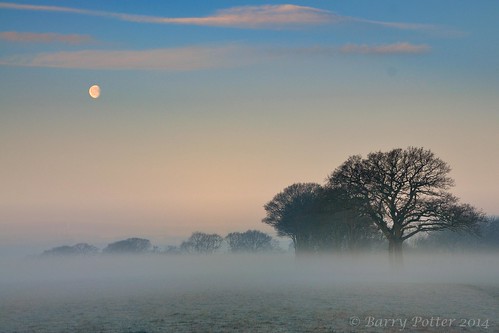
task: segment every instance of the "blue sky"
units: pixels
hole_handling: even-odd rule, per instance
[[[451,165],[456,183],[454,194],[492,214],[499,214],[498,198],[499,84],[498,2],[490,1],[309,1],[305,2],[259,1],[128,1],[74,1],[0,2],[0,149],[2,153],[0,207],[1,241],[19,244],[49,244],[79,241],[102,243],[128,236],[144,236],[161,244],[174,243],[196,230],[224,233],[249,229],[269,230],[259,221],[264,217],[263,204],[286,186],[301,181],[321,182],[350,155],[410,146],[426,146]],[[102,96],[92,100],[86,91],[93,84],[101,85]]]

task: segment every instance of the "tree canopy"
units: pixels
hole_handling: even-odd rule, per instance
[[[339,195],[337,190],[326,189],[317,183],[297,183],[287,187],[264,206],[267,216],[261,221],[270,225],[277,231],[278,236],[291,237],[297,254],[308,252],[340,251],[344,249],[353,250],[361,246],[361,239],[365,240],[372,239],[373,231],[367,218],[361,216],[347,205],[343,197]]]
[[[222,246],[223,239],[220,235],[216,234],[208,234],[200,232],[193,232],[189,239],[183,242],[180,246],[181,251],[186,253],[199,254],[210,254],[218,250]]]
[[[241,253],[243,252],[248,253],[267,252],[274,251],[278,249],[277,241],[273,240],[271,236],[259,231],[255,230],[249,230],[245,232],[232,232],[228,234],[225,238],[229,248],[229,251],[233,253]]]
[[[310,225],[315,224],[320,217],[320,208],[319,203],[322,193],[322,188],[319,184],[313,183],[297,183],[287,187],[264,206],[267,215],[262,221],[267,224],[272,226],[277,232],[278,236],[291,238],[297,252],[309,250],[311,233],[315,229]]]
[[[89,255],[94,255],[98,253],[99,249],[95,246],[84,243],[79,243],[72,246],[65,245],[53,248],[45,251],[41,254],[44,256],[67,255],[71,255],[72,256],[76,255],[80,256]]]
[[[107,246],[103,251],[104,253],[123,254],[139,254],[149,252],[152,246],[151,242],[149,240],[140,238],[129,238],[129,239],[118,241],[107,245]]]

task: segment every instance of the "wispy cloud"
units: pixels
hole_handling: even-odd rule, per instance
[[[358,18],[353,18],[351,19],[356,21],[356,22],[368,24],[376,25],[388,28],[392,28],[402,30],[410,30],[431,31],[437,29],[437,25],[427,24],[410,23],[396,22],[390,22],[371,20],[364,19]]]
[[[210,26],[252,28],[279,27],[294,25],[316,24],[336,22],[344,19],[328,11],[303,6],[287,5],[241,6],[217,11],[212,16],[198,17],[186,17],[178,18],[151,16],[99,11],[80,9],[68,7],[33,5],[28,5],[12,3],[0,2],[0,8],[17,10],[61,12],[85,15],[107,17],[126,21],[144,23],[169,24],[181,24]]]
[[[203,17],[172,18],[160,17],[138,16],[123,15],[119,18],[131,21],[149,23],[184,24],[214,26],[248,28],[263,28],[284,27],[294,25],[299,25],[322,24],[329,23],[333,20],[338,21],[343,18],[326,11],[310,7],[291,5],[266,5],[262,6],[250,6],[236,7],[217,11],[214,15]]]
[[[378,45],[354,44],[348,44],[343,46],[339,48],[339,51],[344,54],[371,54],[378,55],[401,54],[421,54],[426,53],[430,51],[430,46],[423,44],[419,44],[417,45],[405,42],[401,42],[399,43]]]
[[[304,6],[299,6],[290,4],[235,7],[218,11],[211,15],[203,17],[182,17],[178,18],[140,15],[100,11],[82,9],[67,7],[18,4],[14,3],[0,2],[0,8],[19,10],[61,12],[85,15],[107,17],[131,22],[163,24],[179,24],[257,29],[258,28],[283,28],[307,25],[334,24],[350,22],[381,26],[389,28],[407,30],[434,31],[440,28],[430,24],[420,24],[378,21],[340,15],[330,11]]]
[[[445,26],[432,24],[409,23],[399,22],[390,22],[371,20],[364,19],[358,18],[352,18],[351,17],[352,21],[364,24],[373,25],[391,29],[403,30],[407,30],[423,32],[436,36],[441,37],[455,38],[467,36],[465,32],[457,30],[457,29]]]
[[[231,68],[271,61],[284,57],[305,56],[334,56],[340,54],[387,55],[399,55],[422,54],[430,51],[430,47],[424,44],[416,45],[405,42],[380,45],[363,45],[349,44],[342,46],[319,46],[298,48],[254,47],[236,44],[221,46],[199,46],[145,50],[91,50],[59,52],[20,56],[8,56],[0,59],[0,65],[9,66],[44,67],[103,70],[152,70],[185,71],[219,68]]]
[[[0,65],[15,66],[41,67],[110,70],[160,70],[183,71],[217,68],[230,68],[254,62],[253,52],[252,48],[236,45],[208,47],[201,46],[176,48],[145,50],[90,50],[66,52],[44,53],[28,56],[17,56],[1,58]]]
[[[20,32],[10,31],[8,32],[0,32],[0,40],[4,40],[14,42],[30,42],[49,43],[53,43],[82,44],[91,42],[94,40],[89,35],[73,34],[44,33]]]
[[[278,47],[268,48],[267,51],[271,56],[303,56],[307,57],[320,56],[333,57],[331,56],[356,54],[367,55],[418,55],[427,53],[431,51],[431,47],[426,44],[413,44],[406,42],[397,42],[399,43],[373,45],[361,44],[348,44],[341,46],[326,46],[320,45],[316,46],[292,48]]]

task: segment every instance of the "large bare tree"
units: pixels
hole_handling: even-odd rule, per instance
[[[477,223],[485,219],[485,215],[470,205],[466,204],[460,204],[458,198],[447,192],[455,183],[448,175],[450,168],[445,162],[435,156],[431,151],[420,148],[410,147],[406,149],[395,149],[388,152],[380,152],[370,153],[365,159],[358,155],[352,156],[332,173],[328,178],[327,187],[341,189],[346,195],[348,200],[355,206],[358,211],[371,219],[388,240],[390,257],[395,263],[400,263],[402,259],[402,245],[404,241],[421,232],[437,231],[447,229],[475,232]]]

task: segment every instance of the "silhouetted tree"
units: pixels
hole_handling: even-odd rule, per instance
[[[103,251],[104,253],[115,254],[140,254],[150,252],[152,246],[150,241],[146,239],[136,238],[131,238],[119,241],[109,244]]]
[[[370,218],[360,215],[356,210],[346,209],[333,213],[332,219],[331,227],[336,229],[336,233],[335,241],[341,245],[341,249],[351,252],[357,252],[363,250],[368,250],[375,246],[376,246],[383,242],[383,237],[377,229],[375,229]]]
[[[296,183],[286,188],[264,206],[267,216],[261,221],[275,228],[279,236],[290,237],[297,254],[316,252],[351,250],[360,248],[360,244],[372,238],[375,233],[367,218],[363,217],[346,205],[344,197],[338,195],[339,190],[326,189],[315,183]]]
[[[222,246],[223,238],[217,234],[208,234],[200,232],[194,232],[187,241],[182,242],[180,248],[182,252],[194,254],[209,254],[213,253],[218,250]]]
[[[370,218],[359,213],[343,191],[339,189],[323,188],[324,197],[323,209],[331,214],[326,222],[326,229],[322,228],[321,233],[330,244],[335,244],[335,250],[344,250],[352,252],[356,252],[360,250],[366,250],[382,242],[382,236],[379,231],[374,227]]]
[[[467,204],[459,204],[458,199],[447,191],[454,184],[452,179],[447,176],[450,170],[449,166],[430,151],[422,148],[411,147],[405,150],[397,149],[386,152],[379,152],[371,153],[364,159],[359,155],[351,157],[333,172],[328,179],[328,187],[342,190],[347,198],[359,213],[370,218],[388,240],[390,256],[394,263],[399,263],[402,259],[402,245],[405,240],[419,233],[446,229],[476,232],[476,224],[484,219],[484,214]]]
[[[243,233],[237,232],[233,232],[228,234],[225,239],[229,247],[229,251],[233,253],[237,253],[246,252],[250,253],[263,252],[268,252],[277,250],[278,246],[277,241],[273,240],[271,236],[259,231],[255,230],[249,230]]]
[[[294,247],[297,254],[312,251],[311,233],[313,232],[313,224],[318,224],[321,217],[320,211],[321,197],[323,192],[321,185],[314,183],[297,183],[287,187],[264,206],[267,216],[261,221],[272,226],[277,232],[278,236],[285,237],[290,237],[293,242]]]
[[[90,245],[86,243],[79,243],[70,247],[66,245],[57,247],[47,250],[42,253],[43,256],[66,255],[72,255],[70,256],[79,255],[94,255],[99,253],[99,249],[97,247]]]

